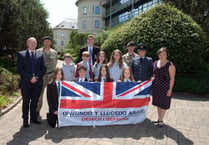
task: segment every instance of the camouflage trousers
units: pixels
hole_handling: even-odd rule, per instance
[[[40,111],[43,105],[43,96],[45,95],[46,97],[46,94],[44,94],[46,88],[48,84],[52,79],[53,77],[53,73],[49,73],[51,74],[45,74],[43,77],[43,86],[39,99],[37,106],[37,112],[41,112]]]

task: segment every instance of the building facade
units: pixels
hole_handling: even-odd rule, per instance
[[[105,9],[105,13],[104,17],[105,21],[105,27],[113,27],[117,25],[125,22],[128,21],[134,17],[137,16],[143,12],[148,10],[155,5],[160,3],[162,1],[160,0],[109,0],[103,4],[103,6]]]
[[[75,19],[66,19],[64,20],[54,28],[53,29],[53,33],[55,42],[55,46],[54,44],[56,50],[58,51],[56,52],[61,52],[66,46],[70,40],[70,33],[73,31],[77,31],[77,20]]]
[[[134,17],[137,16],[143,12],[148,10],[155,5],[161,3],[161,0],[77,0],[76,4],[78,7],[78,31],[81,32],[86,32],[96,34],[94,33],[99,33],[102,29],[106,28],[110,28],[128,21]],[[100,14],[96,14],[96,7],[99,7]],[[98,27],[100,28],[96,28],[95,25]]]
[[[105,10],[104,11],[104,7],[102,7],[102,0],[78,0],[76,1],[76,5],[78,8],[78,32],[85,32],[94,34],[98,33],[102,30],[104,29],[104,25],[105,23],[103,18]]]

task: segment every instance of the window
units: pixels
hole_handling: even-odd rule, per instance
[[[54,37],[57,38],[57,32],[55,32]]]
[[[87,13],[87,8],[85,6],[83,9],[83,15],[86,15]]]
[[[61,41],[61,46],[64,46],[64,41]]]
[[[87,21],[85,20],[83,20],[83,29],[86,29],[87,27]]]
[[[95,14],[100,14],[100,8],[101,7],[97,6],[95,8]]]
[[[130,0],[120,0],[120,3],[123,4],[129,1]]]
[[[64,37],[64,32],[61,32],[61,37]]]
[[[130,12],[126,12],[119,15],[119,23],[122,23],[129,20],[129,18]]]
[[[100,21],[99,20],[95,20],[95,28],[99,28],[100,26],[100,22],[99,24]]]

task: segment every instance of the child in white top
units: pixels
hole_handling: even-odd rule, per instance
[[[127,65],[123,62],[122,58],[122,54],[120,50],[117,49],[113,51],[111,56],[110,59],[109,63],[108,64],[109,69],[110,73],[110,77],[113,78],[113,79],[116,83],[119,79],[122,72],[122,68],[126,66]]]
[[[126,67],[124,67],[122,71],[122,73],[120,77],[120,81],[119,79],[118,82],[134,82],[135,81],[133,75],[133,74],[130,67],[128,66]]]
[[[94,78],[95,80],[98,79],[101,66],[104,64],[107,64],[107,57],[104,51],[100,51],[97,56],[96,61],[92,69],[93,69]]]

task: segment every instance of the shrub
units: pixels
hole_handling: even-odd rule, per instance
[[[163,47],[167,47],[169,51],[170,55],[169,59],[174,63],[176,67],[179,74],[184,74],[193,73],[198,70],[203,61],[202,57],[202,53],[204,49],[204,41],[205,36],[202,30],[197,23],[193,21],[190,17],[186,15],[177,9],[167,4],[160,4],[136,17],[123,25],[112,31],[106,41],[103,43],[102,48],[109,56],[114,49],[120,49],[124,54],[125,52],[124,47],[128,41],[134,41],[138,43],[144,43],[148,45],[150,49],[149,50],[148,55],[154,59],[157,59],[156,52],[159,48]]]
[[[3,96],[0,96],[0,110],[6,107],[8,104],[12,102],[12,98]]]
[[[19,76],[15,75],[14,75],[6,69],[1,67],[0,68],[0,94],[4,95],[5,94],[10,94],[16,91],[17,91],[18,87],[18,82]]]
[[[64,50],[64,53],[70,53],[73,57],[73,61],[76,62],[78,58],[79,54],[81,48],[85,46],[83,45],[86,45],[86,41],[87,39],[88,33],[80,33],[73,31],[70,35],[70,41]]]
[[[176,77],[176,79],[174,87],[174,91],[179,92],[186,92],[196,94],[204,95],[209,94],[209,87],[208,83],[209,81],[208,77],[205,77],[200,74],[198,75],[185,75]]]

